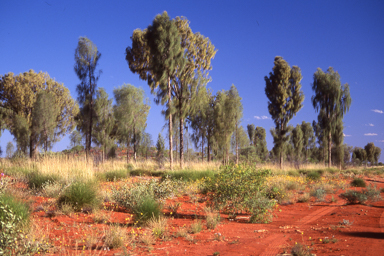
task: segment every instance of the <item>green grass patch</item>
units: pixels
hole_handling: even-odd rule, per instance
[[[34,189],[42,189],[44,184],[47,183],[52,183],[59,180],[60,179],[56,176],[51,174],[43,174],[35,171],[30,173],[27,176],[27,183],[29,188]]]
[[[164,172],[162,171],[151,170],[145,169],[134,169],[136,170],[131,170],[130,173],[131,176],[149,176],[160,177],[164,175]]]
[[[68,187],[64,190],[62,194],[58,199],[58,204],[60,207],[65,204],[71,205],[75,211],[81,211],[85,207],[91,207],[91,210],[99,205],[99,199],[97,195],[97,183],[88,181],[90,182],[75,181]]]
[[[307,179],[313,181],[317,181],[321,179],[322,173],[318,171],[312,171],[307,174]]]
[[[184,170],[170,171],[164,174],[163,177],[163,178],[167,176],[172,179],[176,179],[186,181],[194,181],[199,180],[203,178],[213,178],[216,172],[212,170],[203,170],[201,171],[191,170],[186,169]]]
[[[130,171],[126,169],[122,169],[118,170],[108,171],[98,175],[99,178],[103,180],[110,181],[118,180],[123,179],[124,179],[130,176]]]
[[[365,181],[363,180],[365,179],[359,178],[354,178],[352,182],[351,181],[351,186],[356,187],[365,187],[367,186]]]
[[[16,218],[20,218],[20,225],[27,225],[29,224],[30,210],[29,206],[25,203],[8,194],[0,194],[0,201],[2,205],[5,205],[9,207],[13,214]],[[2,220],[6,218],[6,212],[0,209],[0,220]]]
[[[146,196],[139,201],[133,206],[132,210],[136,220],[138,224],[144,225],[145,224],[152,218],[159,218],[159,217],[161,213],[161,207],[159,203],[152,197],[150,196]]]

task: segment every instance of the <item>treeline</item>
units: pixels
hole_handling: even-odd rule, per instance
[[[343,141],[343,116],[348,112],[352,102],[348,84],[341,85],[339,74],[331,67],[324,73],[320,68],[314,73],[312,87],[314,94],[312,98],[313,107],[318,114],[317,120],[312,123],[303,122],[295,127],[288,125],[290,121],[303,106],[304,95],[301,89],[302,72],[298,66],[291,66],[280,56],[275,57],[273,69],[265,79],[265,93],[268,99],[268,110],[275,124],[271,130],[274,146],[271,152],[267,150],[265,129],[249,124],[246,131],[241,125],[243,108],[237,88],[233,84],[229,90],[220,90],[214,96],[207,86],[210,79],[211,62],[217,51],[209,39],[199,33],[193,33],[185,16],[172,19],[165,13],[156,16],[151,25],[144,29],[136,29],[131,36],[132,44],[126,48],[125,58],[131,71],[148,83],[157,104],[165,105],[164,114],[168,128],[168,157],[172,169],[174,158],[178,158],[182,169],[186,151],[190,159],[189,143],[190,139],[200,153],[194,154],[208,161],[220,159],[225,164],[232,161],[264,162],[268,161],[279,162],[282,169],[284,160],[295,163],[322,162],[341,167],[352,162],[377,164],[381,151],[370,142],[364,149],[348,147]],[[93,143],[102,149],[103,158],[114,157],[117,145],[133,149],[133,157],[136,161],[138,151],[147,156],[153,142],[151,136],[145,131],[149,105],[143,90],[127,84],[113,90],[115,105],[103,88],[98,88],[97,83],[102,72],[98,68],[101,54],[91,40],[80,36],[75,53],[74,70],[80,82],[77,86],[78,101],[72,99],[67,88],[52,79],[46,73],[30,71],[17,75],[10,73],[0,76],[0,130],[8,129],[15,139],[17,155],[29,154],[30,158],[35,158],[39,148],[46,152],[67,133],[71,133],[71,147],[84,147],[88,158]],[[160,133],[156,142],[157,158],[164,158],[165,144]],[[15,149],[7,145],[7,154]],[[127,149],[127,161],[130,156]]]

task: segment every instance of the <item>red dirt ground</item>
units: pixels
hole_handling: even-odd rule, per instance
[[[205,202],[199,203],[197,199],[204,199],[203,194],[193,199],[187,195],[167,201],[167,204],[182,203],[176,214],[167,210],[163,210],[168,219],[169,231],[168,239],[163,240],[159,239],[152,245],[145,245],[136,238],[134,243],[128,243],[125,250],[131,255],[272,255],[289,254],[295,243],[300,243],[310,247],[314,255],[384,255],[384,200],[368,205],[346,205],[345,201],[338,197],[342,190],[332,196],[338,201],[331,203],[331,194],[324,203],[315,202],[313,197],[310,202],[285,205],[278,205],[274,210],[273,222],[266,224],[251,224],[246,222],[247,215],[239,216],[231,222],[224,214],[220,223],[214,230],[207,229],[205,225],[205,215],[204,210]],[[127,230],[135,237],[149,230],[134,227],[131,214],[110,204],[105,204],[106,210],[102,210],[109,218],[106,223],[94,223],[93,214],[78,213],[70,216],[49,214],[49,199],[31,195],[33,209],[41,209],[43,205],[44,210],[36,211],[31,215],[34,222],[48,231],[50,243],[53,245],[45,255],[125,255],[121,249],[114,249],[91,247],[87,247],[85,238],[90,236],[92,232],[102,234],[102,230],[113,224],[127,225]],[[203,223],[203,230],[199,233],[189,235],[188,240],[184,237],[175,237],[176,231],[183,226],[189,227],[198,217]],[[372,178],[366,180],[380,188],[384,188],[384,180]],[[344,220],[348,220],[353,225],[340,225]],[[18,187],[24,187],[19,182]],[[50,209],[54,210],[54,205]]]

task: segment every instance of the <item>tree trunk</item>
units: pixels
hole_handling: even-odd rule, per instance
[[[328,168],[331,168],[331,151],[332,141],[332,137],[331,132],[329,132],[328,139]]]
[[[239,161],[238,146],[238,132],[237,117],[236,119],[236,136],[235,134],[236,138],[236,163],[237,165]]]
[[[184,121],[182,117],[182,111],[181,108],[179,112],[180,114],[180,168],[183,169],[184,161],[184,146],[183,144],[184,140],[183,135],[184,135],[183,128]]]
[[[207,154],[208,162],[210,162],[210,145],[211,147],[210,142],[211,135],[210,137],[210,133],[208,130],[207,137],[207,152],[208,150]]]
[[[172,115],[170,112],[169,117],[169,148],[170,166],[171,171],[173,168],[173,153],[172,136]],[[171,105],[171,92],[170,77],[168,77],[168,109],[170,109]]]
[[[129,162],[129,139],[127,139],[127,165]]]
[[[134,135],[134,161],[136,162],[137,161],[136,154],[136,133],[135,128],[133,129]]]
[[[202,158],[202,162],[204,162],[204,135],[202,135],[201,146]]]
[[[35,136],[34,132],[31,132],[30,139],[30,157],[31,159],[35,159],[36,157],[36,145]]]

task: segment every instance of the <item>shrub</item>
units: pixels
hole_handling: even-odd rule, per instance
[[[113,181],[115,180],[127,178],[129,175],[129,170],[123,169],[119,170],[117,170],[105,172],[104,175],[105,179],[108,181]]]
[[[351,182],[351,186],[356,187],[366,187],[366,182],[361,178],[353,178],[355,179]]]
[[[161,206],[153,197],[147,196],[140,200],[134,206],[132,210],[136,220],[137,225],[138,224],[143,224],[141,225],[147,224],[148,221],[152,218],[159,218],[161,213]]]
[[[105,242],[106,246],[112,249],[113,248],[119,248],[123,246],[125,241],[126,241],[128,236],[127,237],[126,229],[118,226],[112,226],[106,231],[105,236]]]
[[[58,199],[58,203],[60,207],[64,204],[68,204],[72,206],[75,211],[81,211],[85,207],[89,207],[94,208],[99,204],[99,200],[97,197],[97,185],[93,182],[87,182],[75,181],[68,187],[64,190],[62,195]]]
[[[217,209],[223,209],[235,216],[238,211],[246,210],[254,217],[251,217],[251,221],[259,221],[261,218],[261,209],[266,215],[267,211],[264,207],[268,208],[275,203],[266,197],[266,191],[265,180],[267,176],[272,174],[270,170],[256,170],[250,166],[242,165],[229,165],[221,168],[223,169],[211,179],[206,179],[208,191],[213,192],[208,195],[211,197],[211,204]],[[265,202],[259,206],[256,202]]]
[[[312,181],[316,181],[320,180],[321,176],[321,174],[317,171],[312,171],[307,174],[307,179],[311,180]]]
[[[163,217],[155,218],[152,217],[148,222],[148,226],[152,231],[153,236],[154,236],[157,238],[163,238],[166,236],[167,226],[167,219]]]
[[[281,203],[286,197],[286,191],[284,185],[285,184],[275,184],[273,185],[267,189],[266,194],[268,198],[277,200],[278,203]]]
[[[362,190],[361,192],[354,190],[349,190],[344,193],[341,194],[340,197],[346,200],[347,200],[347,204],[363,204],[368,201],[374,202],[380,200],[381,198],[380,194],[380,190],[379,190],[375,187],[368,186],[367,189]]]
[[[288,170],[288,175],[293,177],[297,177],[301,175],[300,174],[298,171],[290,170],[289,172]]]
[[[58,196],[59,196],[63,189],[63,184],[59,183],[61,182],[53,181],[46,181],[42,186],[42,190],[43,194],[47,197],[55,198]]]
[[[202,231],[203,227],[201,220],[197,221],[194,221],[191,225],[189,231],[190,233],[194,234],[198,233]]]
[[[49,182],[52,183],[58,180],[58,177],[54,175],[50,174],[43,174],[39,172],[32,172],[27,175],[28,185],[29,188],[34,189],[42,189],[42,188],[44,184]]]
[[[166,178],[159,182],[154,179],[148,181],[144,181],[138,182],[131,184],[125,184],[119,188],[112,187],[112,196],[115,201],[128,209],[132,209],[141,199],[147,197],[151,197],[157,200],[163,200],[174,195],[182,185],[182,181],[173,180]]]
[[[315,187],[311,192],[310,195],[315,197],[320,201],[324,201],[326,194],[326,190],[321,186],[317,186],[319,187]]]
[[[209,178],[213,178],[215,174],[215,172],[211,170],[198,171],[194,170],[190,170],[186,169],[187,170],[182,170],[167,172],[165,177],[169,176],[168,177],[168,178],[186,181],[194,181],[209,177]]]
[[[30,210],[28,206],[24,203],[18,200],[12,196],[8,194],[0,194],[0,201],[3,205],[7,205],[12,212],[12,213],[15,217],[15,219],[18,219],[17,223],[20,224],[18,227],[22,227],[22,225],[29,225]],[[0,211],[0,219],[6,218],[7,211]]]
[[[221,218],[219,213],[216,214],[212,212],[208,209],[206,211],[206,225],[208,229],[215,229],[218,224],[220,223]]]
[[[308,193],[303,193],[302,196],[301,195],[298,199],[298,202],[302,203],[304,202],[308,202],[310,199],[310,194]]]
[[[294,256],[312,256],[311,251],[308,246],[304,245],[306,244],[297,243],[292,247],[291,254]]]
[[[2,195],[0,199],[0,255],[33,255],[37,252],[39,248],[35,246],[29,241],[25,238],[24,233],[22,230],[22,225],[28,222],[29,212],[25,204],[17,201],[13,198],[9,196],[4,196]]]

